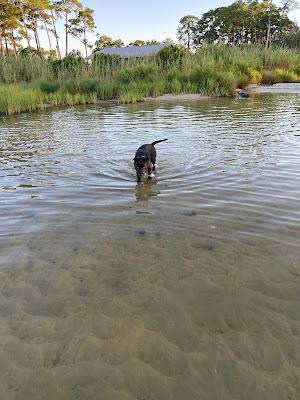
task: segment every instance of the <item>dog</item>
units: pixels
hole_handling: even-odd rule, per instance
[[[148,179],[151,179],[151,171],[155,171],[156,153],[155,145],[158,143],[165,141],[169,139],[161,139],[163,140],[154,141],[153,143],[149,144],[145,144],[140,147],[139,148],[136,152],[134,159],[134,167],[136,171],[137,177],[137,182],[141,182],[141,178],[147,171],[148,173]]]

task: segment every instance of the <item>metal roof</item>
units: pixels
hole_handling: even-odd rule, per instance
[[[94,52],[94,54],[98,54],[100,53],[104,54],[115,55],[125,58],[135,57],[135,58],[151,56],[151,55],[155,55],[167,45],[164,44],[160,44],[156,45],[149,45],[135,46],[129,47],[111,48],[107,48]]]

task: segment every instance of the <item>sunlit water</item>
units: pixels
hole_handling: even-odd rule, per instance
[[[80,107],[36,113],[1,119],[0,131],[0,398],[5,400],[116,399],[158,400],[229,399],[300,399],[300,101],[298,95],[260,95],[242,100],[223,99],[192,102]],[[139,145],[164,138],[169,141],[157,145],[157,175],[137,186],[132,158]]]

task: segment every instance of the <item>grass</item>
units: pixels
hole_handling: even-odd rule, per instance
[[[81,59],[67,59],[60,61],[42,60],[37,57],[0,59],[0,114],[6,115],[45,108],[48,104],[56,106],[94,103],[98,100],[104,100],[115,99],[122,103],[129,103],[141,101],[148,96],[158,96],[165,93],[198,93],[210,96],[230,96],[237,87],[244,88],[250,83],[261,84],[271,84],[281,82],[300,82],[300,52],[284,49],[260,49],[249,47],[206,46],[198,50],[196,54],[184,53],[183,57],[177,59],[163,60],[158,57],[140,60],[110,60],[106,63],[100,62],[89,64]]]

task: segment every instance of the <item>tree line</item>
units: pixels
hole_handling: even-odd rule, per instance
[[[221,43],[234,46],[244,44],[251,44],[257,47],[270,47],[273,43],[277,45],[286,46],[298,47],[300,37],[298,25],[289,19],[288,13],[297,6],[294,0],[283,0],[282,6],[276,6],[272,1],[266,0],[261,1],[255,0],[239,0],[228,6],[216,8],[208,11],[199,18],[192,15],[187,15],[180,20],[180,24],[178,28],[178,40],[189,49],[201,47],[204,43],[214,44]]]
[[[92,49],[93,45],[88,41],[88,33],[94,32],[96,28],[94,17],[94,10],[85,6],[78,0],[0,0],[0,56],[5,57],[12,55],[16,57],[20,54],[25,55],[35,53],[42,57],[59,58],[70,55],[81,55],[78,50],[69,51],[69,40],[70,36],[78,38],[84,46],[86,58],[88,54],[88,49]],[[94,51],[109,47],[119,47],[124,46],[122,39],[113,39],[106,35],[97,35],[97,39],[94,45]],[[62,54],[60,38],[58,34],[57,26],[58,20],[63,20],[64,26],[64,31],[65,53]],[[140,40],[136,40],[128,45],[131,46],[139,46],[147,44],[159,44],[157,40],[146,41]],[[41,31],[45,32],[48,43],[49,50],[45,50],[41,44],[40,35]],[[168,44],[173,43],[171,39],[167,39],[164,41]],[[25,42],[28,46],[23,46]]]
[[[59,19],[64,19],[65,35],[65,53],[68,54],[69,50],[69,39],[70,35],[79,38],[84,45],[86,56],[89,47],[91,46],[87,38],[87,33],[95,30],[94,14],[93,10],[85,6],[78,0],[0,0],[0,54],[4,57],[12,53],[15,57],[22,48],[21,42],[26,40],[27,46],[23,51],[34,51],[41,56],[47,53],[51,56],[62,56],[56,24]],[[41,47],[40,34],[41,29],[45,31],[49,42],[49,51],[47,52]]]
[[[95,47],[93,51],[94,52],[101,50],[105,48],[114,47],[121,47],[125,45],[122,39],[117,39],[115,40],[111,38],[112,37],[105,35],[101,35],[103,36],[99,36],[95,43]],[[127,45],[131,47],[147,45],[152,45],[165,44],[169,46],[175,44],[173,40],[170,38],[166,38],[164,41],[160,42],[155,39],[154,39],[147,41],[141,40],[139,39],[132,42]]]
[[[42,57],[60,58],[69,54],[69,42],[70,36],[78,38],[84,46],[86,58],[89,50],[93,47],[88,38],[88,33],[95,32],[94,10],[85,6],[78,0],[0,0],[0,56],[4,57],[11,55],[16,57],[20,54],[35,53]],[[288,12],[295,7],[295,0],[282,0],[282,6],[276,6],[271,0],[239,0],[228,6],[216,8],[208,11],[199,18],[192,15],[187,15],[181,18],[178,30],[178,39],[180,43],[189,49],[196,49],[206,43],[214,44],[223,43],[234,46],[242,44],[250,44],[260,47],[269,47],[273,44],[292,47],[300,47],[300,31],[298,25],[289,19]],[[94,51],[100,50],[107,47],[119,47],[124,46],[122,39],[113,39],[106,35],[98,36],[95,44]],[[64,28],[65,55],[61,50],[61,44],[57,29],[58,20],[63,20]],[[136,40],[128,46],[139,46],[147,44],[160,44],[155,40],[148,41]],[[40,37],[41,30],[45,32],[48,43],[48,51],[42,48]],[[171,39],[167,39],[162,43],[174,44]],[[75,51],[73,55],[79,53]]]

